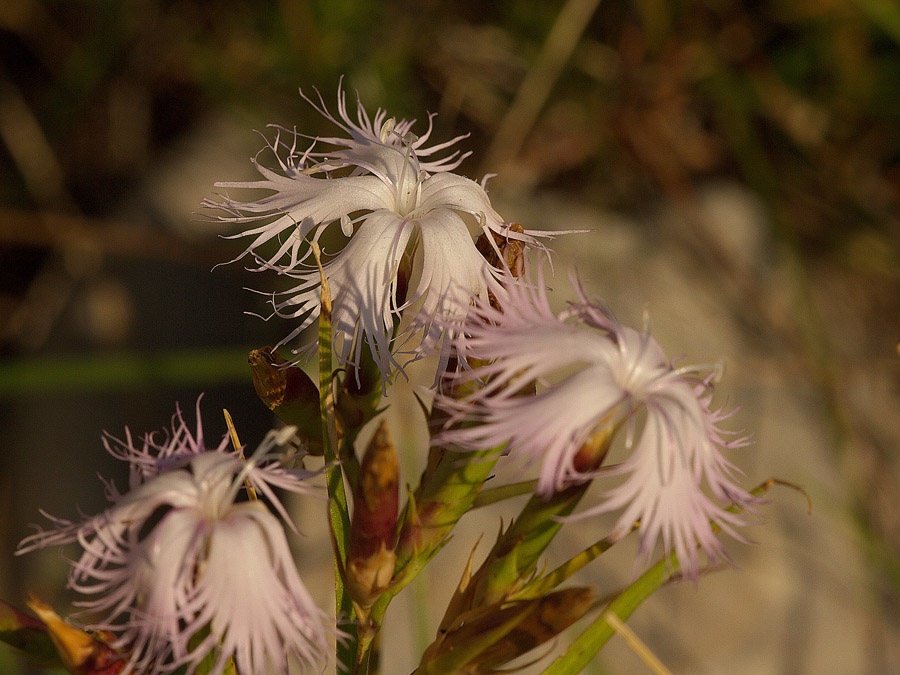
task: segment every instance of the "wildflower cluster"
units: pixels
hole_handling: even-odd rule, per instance
[[[346,136],[317,138],[278,126],[253,162],[262,180],[216,183],[225,193],[203,203],[211,222],[243,224],[249,228],[228,236],[250,240],[238,258],[291,280],[289,289],[272,293],[273,314],[291,321],[281,344],[250,353],[251,372],[260,398],[287,425],[269,434],[247,458],[233,435],[207,446],[198,411],[195,431],[176,413],[169,435],[104,439],[107,451],[130,466],[129,491],[105,483],[110,506],[100,514],[75,522],[50,517],[54,528],[23,539],[18,552],[77,542],[82,550],[68,577],[96,636],[54,618],[44,624],[59,645],[67,634],[89,651],[60,648],[65,665],[77,673],[282,673],[326,667],[334,643],[338,668],[356,673],[377,671],[372,649],[390,602],[439,552],[459,518],[480,504],[526,492],[531,498],[473,572],[471,560],[416,673],[492,672],[559,634],[597,604],[591,588],[559,588],[570,575],[637,528],[640,543],[636,567],[643,570],[660,544],[665,572],[654,583],[677,573],[696,580],[703,566],[729,560],[718,530],[737,538],[757,498],[738,484],[739,472],[725,455],[749,442],[721,426],[730,413],[713,406],[713,373],[707,368],[674,365],[648,331],[622,326],[603,305],[589,298],[573,274],[574,299],[562,313],[551,310],[541,264],[527,258],[550,254],[537,233],[504,220],[491,205],[484,185],[453,173],[467,155],[453,149],[462,137],[430,146],[433,115],[421,137],[413,134],[414,122],[367,112],[359,101],[353,119],[341,88],[333,116],[320,95],[308,102]],[[361,429],[379,415],[381,394],[409,360],[430,353],[439,356],[425,471],[401,508],[397,453],[384,420],[359,460],[355,443]],[[278,495],[279,491],[315,496],[314,473],[296,467],[304,454],[283,455],[278,449],[290,443],[323,457],[337,573],[335,620],[314,605],[291,556],[284,529],[297,531]],[[608,512],[619,513],[614,528],[555,572],[540,571],[539,558],[566,522]],[[485,484],[502,455],[541,465],[538,480],[487,490]],[[318,322],[319,341],[295,347],[293,362],[276,351]],[[340,250],[320,254],[322,233],[337,224],[346,241]],[[318,387],[296,364],[319,345]],[[603,483],[598,502],[574,513],[590,484]],[[622,431],[625,458],[609,464],[611,442]],[[231,192],[266,190],[265,196],[243,202]],[[601,642],[575,650],[588,659]]]

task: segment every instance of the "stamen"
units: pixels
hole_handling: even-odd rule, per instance
[[[393,131],[396,125],[396,118],[390,116],[384,123],[381,127],[379,134],[379,138],[382,143],[387,143],[388,139]]]
[[[351,220],[347,214],[343,214],[340,219],[342,233],[347,237],[350,237],[353,233],[353,225]]]

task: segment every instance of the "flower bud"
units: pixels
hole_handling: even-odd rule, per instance
[[[591,608],[594,598],[593,590],[588,587],[579,587],[559,590],[551,593],[539,600],[536,607],[514,628],[505,636],[480,653],[471,664],[477,666],[472,672],[491,672],[497,667],[523,655],[542,644],[552,639],[579,619]]]
[[[616,416],[615,411],[605,417],[598,426],[597,430],[582,445],[574,456],[572,462],[576,471],[586,474],[596,470],[601,466],[607,455],[613,439],[621,427],[623,422],[622,416]]]
[[[354,495],[353,515],[351,525],[347,569],[347,582],[350,595],[360,608],[368,608],[387,586],[393,575],[395,560],[394,547],[399,506],[399,471],[397,455],[386,424],[383,420],[364,454]]]
[[[541,598],[496,603],[479,607],[460,616],[440,631],[437,639],[425,651],[417,675],[435,675],[451,672],[468,675],[498,672],[498,667],[521,656],[553,638],[583,616],[592,606],[594,594],[591,588],[581,587],[554,591]]]

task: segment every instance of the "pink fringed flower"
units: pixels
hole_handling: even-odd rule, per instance
[[[80,603],[90,613],[105,617],[93,626],[119,634],[116,645],[130,653],[129,672],[170,673],[186,665],[189,672],[211,654],[216,662],[212,673],[221,673],[231,658],[241,673],[287,673],[291,662],[313,669],[327,660],[329,635],[328,618],[315,604],[297,573],[280,520],[260,501],[236,501],[246,480],[294,530],[273,487],[300,493],[312,493],[305,472],[287,471],[270,454],[294,432],[292,428],[270,433],[247,462],[235,451],[229,451],[227,436],[215,449],[205,449],[198,409],[197,434],[191,434],[179,411],[173,420],[172,434],[161,442],[148,434],[138,448],[128,433],[124,442],[108,437],[105,443],[114,456],[131,463],[131,491],[121,495],[108,483],[106,492],[113,504],[103,513],[78,523],[50,517],[57,529],[33,534],[20,543],[18,553],[77,541],[84,550],[70,573],[69,587],[90,598]]]
[[[414,121],[390,119],[380,108],[372,119],[358,100],[355,121],[350,118],[344,90],[338,89],[338,117],[331,115],[319,94],[318,103],[304,96],[313,107],[349,137],[315,138],[306,150],[297,145],[308,136],[279,127],[267,147],[279,165],[275,171],[253,160],[264,180],[252,182],[218,182],[220,188],[269,190],[272,194],[256,200],[242,202],[225,195],[222,201],[204,200],[203,207],[220,211],[213,218],[222,222],[261,223],[233,236],[253,238],[241,257],[252,253],[262,269],[271,268],[298,281],[297,286],[273,297],[275,315],[299,320],[296,327],[281,343],[291,340],[318,318],[320,299],[320,275],[311,260],[307,239],[318,240],[327,226],[338,223],[348,243],[323,265],[333,297],[333,328],[344,338],[338,354],[343,362],[358,363],[363,339],[368,343],[386,379],[393,365],[398,365],[391,353],[391,326],[404,308],[421,300],[421,309],[410,331],[423,330],[423,341],[416,351],[423,354],[443,339],[447,324],[461,321],[471,297],[485,297],[500,271],[488,264],[476,249],[469,227],[533,244],[535,232],[515,233],[494,210],[482,185],[450,172],[468,155],[457,151],[438,159],[435,154],[453,147],[462,137],[432,146],[425,145],[432,134],[432,114],[421,138],[411,132]],[[401,263],[404,256],[419,256],[421,272],[417,283],[404,300],[397,292],[414,265]],[[320,143],[334,147],[325,151],[317,149]]]
[[[565,487],[601,474],[626,476],[625,481],[605,493],[600,503],[575,517],[621,510],[613,535],[620,538],[640,519],[639,557],[645,564],[659,538],[667,554],[674,550],[687,577],[698,576],[698,543],[712,562],[727,558],[727,551],[715,535],[711,522],[740,540],[735,528],[743,524],[742,517],[725,509],[720,503],[750,505],[755,499],[735,483],[736,468],[725,459],[722,451],[746,446],[746,437],[728,437],[718,424],[729,415],[711,408],[712,378],[701,376],[699,368],[674,368],[650,334],[620,325],[606,310],[588,300],[579,284],[574,284],[580,300],[558,315],[550,309],[541,277],[537,283],[510,282],[502,299],[502,311],[480,300],[469,314],[459,346],[463,356],[489,364],[459,373],[458,378],[486,383],[471,398],[460,401],[438,394],[436,404],[450,411],[455,421],[468,420],[439,432],[434,441],[478,449],[507,445],[508,454],[542,463],[536,492],[546,498]],[[584,443],[603,426],[624,419],[628,456],[621,464],[586,473],[577,468],[576,456]],[[523,388],[535,382],[541,385],[536,395],[522,395]],[[560,373],[567,374],[556,384],[544,384],[547,378]],[[634,417],[643,408],[647,417],[640,427]]]

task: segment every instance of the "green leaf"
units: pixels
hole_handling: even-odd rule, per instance
[[[606,643],[616,631],[605,617],[610,613],[623,622],[629,618],[636,608],[664,583],[670,579],[679,567],[677,556],[673,553],[658,562],[621,593],[613,599],[601,615],[572,643],[566,653],[555,661],[544,671],[542,675],[577,675]],[[794,484],[772,477],[749,492],[758,497],[776,485],[782,485],[805,493]],[[733,505],[727,509],[732,512],[738,512],[743,509],[738,505]],[[719,527],[713,522],[714,531]],[[603,540],[596,545],[602,545]]]
[[[610,537],[605,537],[576,555],[551,572],[528,584],[519,592],[513,595],[517,599],[522,599],[541,596],[555,588],[602,554],[611,548],[620,539],[614,539]],[[637,529],[637,524],[632,530]]]
[[[475,499],[472,504],[472,509],[476,509],[502,501],[520,496],[533,494],[537,485],[537,479],[504,485],[499,487],[482,490]]]

